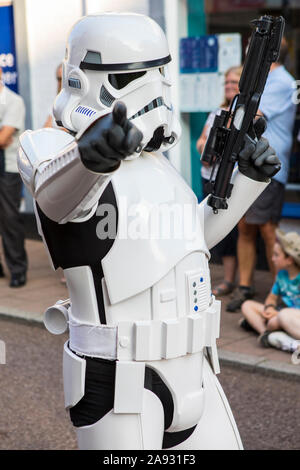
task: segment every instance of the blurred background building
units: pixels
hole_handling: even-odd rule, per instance
[[[21,94],[25,101],[27,111],[26,128],[36,129],[43,126],[55,97],[56,89],[55,71],[57,66],[63,59],[67,35],[72,25],[83,15],[109,11],[132,11],[149,15],[157,21],[166,32],[169,42],[172,56],[171,73],[173,80],[173,103],[182,125],[183,133],[180,145],[169,152],[169,158],[192,187],[200,199],[202,195],[199,155],[196,150],[196,141],[201,133],[208,112],[217,107],[222,98],[220,94],[223,74],[225,66],[238,65],[243,61],[244,50],[251,32],[249,22],[262,14],[283,15],[287,21],[286,34],[289,43],[290,57],[286,66],[297,81],[300,77],[300,0],[50,0],[22,0],[4,1],[0,0],[0,66],[3,67],[5,84]],[[290,177],[286,192],[285,216],[300,218],[300,147],[296,137],[300,127],[300,107],[295,124],[295,140],[291,157]],[[26,212],[32,212],[31,198],[26,195]]]

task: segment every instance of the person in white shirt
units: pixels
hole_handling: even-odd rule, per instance
[[[19,212],[22,190],[22,181],[19,174],[17,164],[17,158],[19,143],[19,137],[24,130],[25,122],[25,106],[22,98],[5,86],[1,80],[2,76],[2,71],[0,67],[0,227],[5,260],[6,264],[11,276],[10,287],[21,287],[26,283],[27,261],[27,257],[24,245],[24,232],[22,220]],[[3,269],[0,273],[3,277]]]

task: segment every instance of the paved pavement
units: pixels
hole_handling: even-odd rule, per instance
[[[0,289],[1,293],[0,304],[0,315],[41,322],[44,310],[58,300],[68,298],[67,288],[60,281],[60,276],[50,269],[48,256],[42,242],[33,240],[26,240],[29,261],[28,284],[20,289],[9,289],[7,278],[0,279]],[[243,331],[238,325],[240,314],[226,312],[225,308],[230,296],[226,296],[222,303],[221,337],[218,341],[219,353],[221,360],[228,365],[237,365],[244,368],[256,369],[265,372],[279,374],[288,374],[300,380],[300,365],[292,365],[290,354],[270,348],[266,349],[258,346],[255,334]],[[263,300],[271,286],[271,278],[268,272],[262,271],[255,271],[255,286],[257,293],[257,298]],[[222,278],[222,266],[211,264],[211,272],[213,285],[219,282]]]

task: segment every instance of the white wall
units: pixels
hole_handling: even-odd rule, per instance
[[[170,69],[172,80],[172,100],[175,111],[182,128],[182,136],[179,144],[174,147],[169,153],[169,157],[172,163],[182,175],[189,184],[191,180],[190,157],[190,142],[189,119],[189,115],[180,113],[180,77],[179,73],[180,69],[179,44],[180,38],[187,36],[187,18],[188,14],[187,9],[187,0],[165,0],[165,7],[166,29],[172,60],[170,64]]]
[[[82,0],[52,0],[48,2],[37,0],[26,0],[25,5],[26,10],[27,36],[28,57],[30,68],[31,106],[33,128],[38,128],[43,125],[50,110],[56,94],[56,81],[55,74],[57,65],[61,62],[64,56],[67,36],[71,27],[78,19],[82,14]]]

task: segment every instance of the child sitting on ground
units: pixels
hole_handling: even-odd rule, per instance
[[[267,341],[270,333],[279,330],[285,330],[294,340],[294,351],[300,343],[300,322],[300,235],[295,232],[285,233],[278,229],[276,232],[277,239],[274,246],[272,260],[277,271],[277,276],[270,292],[266,299],[264,304],[250,300],[245,301],[242,305],[242,312],[244,317],[240,322],[240,326],[248,331],[253,330],[260,334],[259,339],[260,344],[266,347],[272,345],[284,349],[279,344]]]

